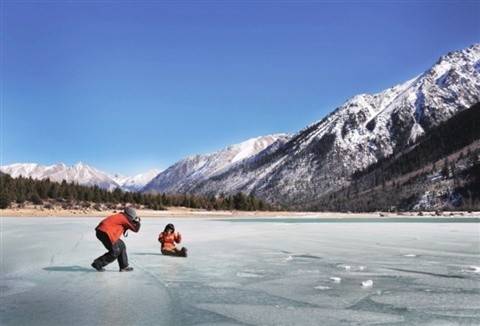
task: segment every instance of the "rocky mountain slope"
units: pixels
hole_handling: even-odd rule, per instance
[[[350,177],[353,173],[366,167],[405,148],[431,128],[450,118],[456,113],[465,109],[480,101],[480,44],[476,44],[471,47],[442,56],[430,69],[412,79],[376,94],[361,94],[353,97],[322,120],[311,125],[299,132],[286,142],[274,150],[267,150],[222,173],[218,173],[191,189],[196,193],[210,194],[242,192],[251,193],[270,202],[292,206],[300,206],[330,192],[348,185]]]
[[[447,209],[478,210],[480,206],[480,127],[480,102],[468,109],[460,112],[450,119],[431,129],[413,145],[352,175],[350,184],[338,191],[330,193],[317,199],[305,208],[316,210],[355,211],[390,210],[442,210]]]
[[[120,186],[123,190],[135,192],[140,190],[162,171],[158,169],[152,169],[144,173],[139,174],[132,176],[126,176],[114,175],[114,179]]]
[[[277,146],[287,141],[290,137],[285,134],[276,134],[249,139],[241,143],[233,145],[213,153],[188,157],[174,164],[159,174],[149,183],[142,190],[146,192],[169,193],[180,193],[191,192],[196,185],[214,175],[227,171],[260,152],[271,146]]]

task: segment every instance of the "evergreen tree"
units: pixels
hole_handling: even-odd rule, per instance
[[[40,205],[44,203],[43,202],[38,193],[37,193],[35,189],[31,194],[29,199],[32,203],[36,205]]]
[[[234,209],[239,210],[248,210],[246,196],[242,193],[240,192],[233,196],[233,203]]]
[[[247,196],[241,193],[227,197],[223,194],[217,197],[211,196],[207,197],[188,194],[178,194],[168,195],[164,193],[156,195],[137,193],[139,192],[124,192],[120,189],[116,189],[112,192],[102,189],[97,186],[83,186],[73,183],[68,183],[64,180],[60,183],[52,182],[49,180],[34,180],[30,178],[26,179],[21,177],[14,179],[7,175],[0,175],[2,197],[1,201],[3,206],[8,206],[11,202],[16,201],[20,204],[28,200],[39,206],[46,199],[58,200],[63,199],[69,201],[83,202],[81,207],[90,207],[92,202],[105,204],[109,207],[114,207],[113,203],[133,203],[143,205],[153,209],[164,209],[164,205],[175,206],[183,206],[192,208],[215,209],[232,209],[243,210],[270,209],[272,208],[261,200],[251,195]],[[99,209],[101,205],[94,205]]]
[[[441,174],[446,178],[448,178],[450,173],[449,168],[449,163],[448,158],[446,158],[444,159],[444,163]]]
[[[58,199],[59,195],[59,187],[58,183],[52,182],[50,185],[49,189],[47,193],[48,197],[52,199]]]
[[[6,189],[2,186],[0,190],[0,209],[4,209],[9,207],[12,200],[11,195]]]
[[[131,192],[125,192],[123,198],[123,202],[126,203],[133,203],[134,201],[133,196]]]
[[[120,202],[123,196],[123,193],[121,189],[117,187],[113,192],[113,198],[115,202]]]

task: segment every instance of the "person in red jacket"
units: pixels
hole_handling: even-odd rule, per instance
[[[161,244],[161,251],[163,255],[175,256],[182,257],[187,257],[187,249],[183,246],[181,250],[176,248],[175,243],[180,243],[182,239],[180,232],[175,232],[175,228],[173,224],[167,224],[163,232],[159,234],[158,240]]]
[[[108,252],[94,260],[91,266],[98,271],[104,271],[104,267],[117,259],[119,264],[120,272],[132,271],[134,269],[128,265],[128,260],[125,243],[119,238],[129,230],[134,232],[138,232],[140,228],[140,217],[137,216],[135,209],[128,207],[121,213],[119,213],[109,216],[100,222],[100,223],[96,228],[96,236],[102,243],[108,251]]]

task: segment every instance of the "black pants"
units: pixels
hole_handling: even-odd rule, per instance
[[[161,251],[163,255],[173,256],[180,257],[187,257],[187,250],[185,247],[181,247],[183,248],[179,250],[180,249],[175,248],[172,250],[164,250],[162,249]]]
[[[108,252],[94,260],[94,264],[100,267],[103,267],[118,259],[118,263],[121,270],[122,269],[128,266],[128,260],[125,243],[120,239],[116,241],[116,242],[112,244],[107,234],[104,232],[97,230],[96,232],[96,236],[102,243],[108,251]]]

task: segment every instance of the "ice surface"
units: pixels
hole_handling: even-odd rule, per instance
[[[105,251],[93,231],[100,218],[2,218],[1,230],[0,325],[372,325],[456,325],[480,325],[480,273],[476,272],[480,259],[479,226],[474,223],[356,223],[342,221],[325,223],[293,223],[244,221],[240,222],[188,218],[168,219],[145,219],[140,234],[131,233],[126,240],[130,262],[135,269],[133,273],[118,273],[116,263],[107,266],[107,272],[99,273],[89,267],[91,260]],[[172,222],[181,233],[191,256],[187,258],[164,257],[160,254],[156,238],[165,224]],[[374,287],[360,287],[365,280],[372,280]],[[332,278],[342,279],[336,284]],[[405,256],[414,253],[415,257]]]

